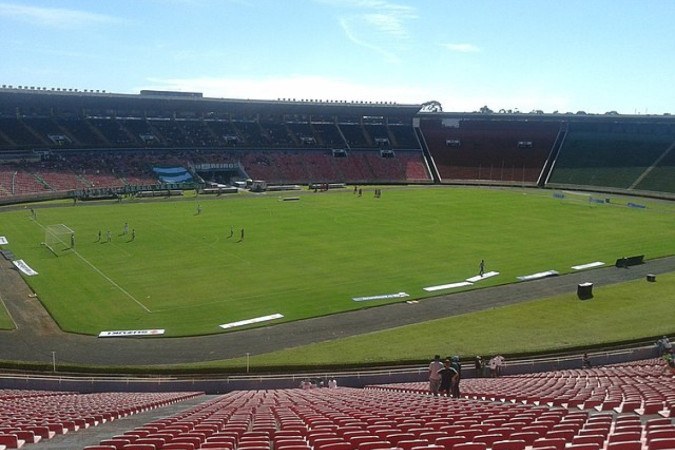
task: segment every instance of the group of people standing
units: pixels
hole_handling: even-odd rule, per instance
[[[658,357],[662,357],[666,354],[673,353],[673,346],[668,337],[664,335],[661,339],[657,340],[655,344],[657,351]]]
[[[434,359],[429,365],[429,387],[431,395],[459,398],[460,394],[461,364],[458,356],[447,357],[442,363],[440,355],[435,355]]]
[[[129,233],[129,225],[125,222],[123,226],[123,229],[119,236],[130,236],[127,242],[135,241],[136,236],[135,229],[131,229],[131,233]],[[105,240],[101,240],[103,239],[101,230],[98,230],[96,242],[101,243],[111,243],[113,235],[111,231],[107,230],[105,234]],[[72,246],[74,247],[74,241],[71,241]]]
[[[502,375],[506,366],[505,362],[505,358],[501,355],[497,355],[490,358],[487,362],[480,356],[475,356],[475,367],[476,377],[498,377]]]

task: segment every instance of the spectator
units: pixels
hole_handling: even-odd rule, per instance
[[[461,364],[459,356],[453,356],[451,359],[451,367],[455,370],[456,374],[453,378],[451,389],[452,391],[451,393],[453,398],[460,398],[460,392],[459,385],[461,378]]]
[[[443,368],[441,371],[441,383],[440,394],[448,397],[453,396],[453,393],[456,386],[458,386],[459,380],[459,374],[457,370],[453,365],[450,359],[445,359]]]
[[[497,377],[497,361],[496,356],[493,356],[493,357],[489,359],[488,364],[489,373],[491,378],[493,378]]]
[[[435,355],[434,360],[430,362],[429,367],[429,389],[431,395],[439,395],[441,380],[441,374],[440,372],[443,367],[443,365],[440,360],[440,355]]]
[[[582,369],[590,369],[592,366],[592,364],[589,357],[587,353],[584,353],[582,357]]]
[[[474,362],[475,368],[475,376],[478,378],[483,376],[484,364],[484,362],[481,356],[477,355],[475,358]]]
[[[497,377],[499,377],[503,375],[505,370],[505,359],[502,355],[498,355],[494,358],[496,358],[496,371]]]
[[[664,354],[662,358],[664,360],[665,364],[665,365],[664,369],[662,373],[665,374],[675,375],[675,356],[673,355],[672,348],[671,350],[665,353]]]
[[[440,371],[441,379],[440,388],[439,392],[441,396],[449,397],[451,395],[452,383],[452,379],[456,372],[452,367],[449,359],[445,359],[443,363],[443,367]]]
[[[672,344],[667,336],[664,335],[662,338],[656,341],[657,352],[659,357],[663,357],[666,353],[670,353],[672,350]]]

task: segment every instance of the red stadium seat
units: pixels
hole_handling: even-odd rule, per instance
[[[566,444],[566,440],[562,438],[540,438],[535,440],[533,444],[533,449],[548,447],[553,447],[559,450],[563,450]]]
[[[461,436],[449,436],[436,439],[435,444],[441,446],[445,448],[445,450],[449,450],[453,449],[456,444],[462,443],[466,443],[467,439]]]
[[[613,433],[609,435],[608,440],[609,443],[627,441],[639,441],[641,438],[641,432],[622,432],[620,433]]]
[[[487,444],[483,443],[471,442],[467,442],[465,443],[460,443],[456,444],[453,448],[453,450],[487,450]]]
[[[195,450],[197,447],[192,443],[186,442],[182,443],[178,442],[179,443],[168,443],[161,447],[161,450]]]
[[[4,445],[9,448],[19,448],[24,445],[25,441],[20,439],[14,434],[0,434],[0,445]]]
[[[400,433],[396,432],[398,433],[387,434],[385,439],[393,444],[393,446],[397,446],[398,442],[405,440],[413,440],[415,439],[415,435],[411,433]]]
[[[131,444],[124,445],[123,450],[157,450],[156,446],[152,444],[139,444],[131,443]]]
[[[605,441],[605,437],[601,435],[583,435],[579,436],[575,436],[572,440],[572,444],[595,444],[601,447],[604,446]]]
[[[647,445],[648,450],[671,450],[675,449],[675,438],[657,438],[649,441]]]
[[[514,433],[510,437],[510,439],[517,440],[524,440],[527,445],[532,445],[540,436],[538,432],[532,432],[523,431]]]
[[[504,436],[500,434],[482,434],[473,437],[471,442],[481,442],[486,443],[488,447],[491,447],[494,442],[501,440],[505,437]]]
[[[414,447],[421,447],[429,445],[429,441],[422,439],[411,439],[409,440],[401,440],[396,443],[395,446],[404,450],[410,450]]]
[[[41,435],[36,435],[33,431],[23,430],[14,430],[9,433],[17,435],[16,436],[21,440],[28,444],[37,443],[41,440]]]
[[[526,442],[523,440],[500,440],[494,442],[491,447],[492,450],[524,450],[526,446]]]
[[[642,441],[619,441],[617,442],[611,442],[607,444],[606,449],[609,450],[642,450]]]
[[[345,442],[329,442],[323,444],[319,443],[313,448],[316,450],[353,450],[352,444]]]
[[[566,447],[566,450],[599,450],[603,447],[599,445],[594,443],[581,443],[577,444],[572,444]]]
[[[114,439],[108,439],[102,440],[98,443],[101,445],[105,445],[112,446],[117,450],[118,450],[122,449],[124,445],[131,443],[128,439],[116,439],[112,438]]]
[[[377,441],[370,441],[359,443],[357,449],[360,450],[372,450],[387,449],[392,448],[392,444],[388,441],[375,440]]]
[[[648,442],[655,439],[666,439],[675,438],[675,427],[662,428],[652,427],[652,429],[648,429],[646,434],[646,438]]]

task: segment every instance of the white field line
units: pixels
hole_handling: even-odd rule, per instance
[[[121,292],[132,300],[144,309],[148,314],[153,312],[131,294],[104,273],[75,250],[76,249],[71,249],[80,259],[88,265],[103,278],[115,287]],[[44,230],[45,228],[43,225],[36,221],[35,222]]]

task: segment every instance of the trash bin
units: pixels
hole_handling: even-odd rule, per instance
[[[577,294],[579,299],[581,300],[585,300],[593,298],[593,283],[587,282],[583,283],[578,284]]]

